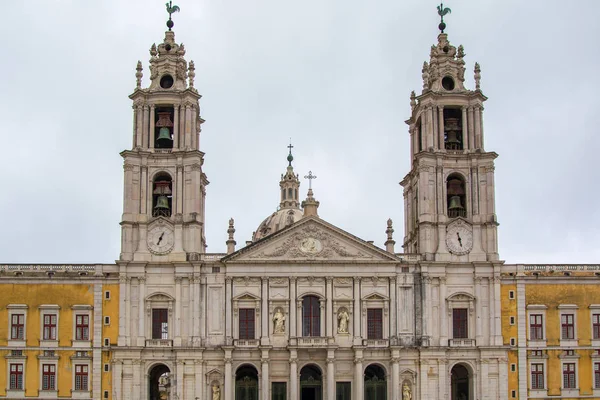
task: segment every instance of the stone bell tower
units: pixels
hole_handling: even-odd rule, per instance
[[[184,45],[176,43],[171,21],[163,42],[150,48],[150,82],[148,87],[142,87],[142,63],[137,61],[136,88],[130,97],[133,102],[133,141],[131,150],[125,150],[121,154],[124,159],[124,206],[121,225],[122,229],[121,261],[176,261],[195,260],[205,249],[204,223],[205,219],[205,188],[208,182],[202,168],[205,154],[200,151],[199,136],[203,120],[200,116],[199,100],[200,96],[194,86],[195,69],[193,61],[186,62]]]
[[[497,236],[497,221],[495,211],[494,180],[494,161],[497,156],[496,152],[487,152],[484,148],[483,117],[483,103],[486,99],[480,88],[480,66],[475,62],[474,72],[475,90],[465,88],[465,53],[462,45],[457,48],[448,42],[448,35],[443,32],[445,25],[442,20],[437,44],[431,47],[430,62],[424,62],[422,70],[423,86],[420,96],[411,92],[411,117],[405,122],[409,125],[411,170],[401,183],[404,188],[405,224],[404,252],[423,254],[426,260],[467,262],[480,261],[493,261],[498,259]]]

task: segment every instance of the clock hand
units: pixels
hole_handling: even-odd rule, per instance
[[[159,245],[163,238],[164,234],[164,232],[162,232],[157,242],[157,245]]]
[[[462,240],[459,233],[457,231],[457,236],[460,247],[462,247]]]

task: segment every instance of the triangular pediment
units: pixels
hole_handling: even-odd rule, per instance
[[[368,262],[396,262],[400,261],[397,257],[326,222],[317,217],[307,217],[280,231],[264,238],[226,257],[221,261],[228,262],[253,261],[257,262],[291,260],[321,262],[351,261]]]
[[[361,300],[366,301],[382,301],[389,300],[389,298],[383,295],[377,293],[373,293],[371,294],[366,296]]]
[[[250,293],[246,292],[245,292],[235,297],[234,296],[233,300],[244,301],[242,300],[255,301],[260,300],[259,298],[255,296]]]

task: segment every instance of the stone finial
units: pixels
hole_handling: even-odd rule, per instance
[[[190,88],[194,88],[195,69],[195,65],[193,60],[191,60],[189,64],[188,70],[189,86]]]
[[[429,67],[427,62],[425,61],[423,64],[422,71],[423,87],[423,91],[427,90],[428,89],[429,81]]]
[[[480,66],[476,61],[474,69],[475,89],[477,90],[481,90],[480,89],[481,71]]]
[[[314,199],[313,195],[313,191],[310,187],[307,194],[307,199],[302,202],[302,206],[304,210],[304,217],[313,216],[318,216],[317,210],[319,206],[320,202]]]
[[[228,240],[226,241],[227,249],[227,254],[232,254],[235,250],[236,241],[234,239],[235,228],[234,227],[234,219],[230,218],[229,222],[229,226],[227,231],[228,235]]]
[[[416,102],[416,96],[415,91],[411,91],[410,100],[411,112],[414,111],[415,108],[417,103]]]
[[[457,50],[457,58],[464,58],[465,56],[464,49],[463,45],[459,45],[458,49]]]
[[[153,57],[157,56],[157,47],[155,43],[153,43],[151,47],[150,52],[151,56]]]
[[[395,250],[394,249],[395,242],[393,239],[393,234],[394,230],[393,227],[393,223],[391,219],[388,219],[387,222],[387,230],[386,228],[387,239],[385,243],[387,253],[388,252],[394,254]]]
[[[136,79],[136,88],[139,89],[141,88],[141,82],[143,75],[142,70],[143,70],[141,61],[138,60],[136,68],[136,75],[135,73]]]

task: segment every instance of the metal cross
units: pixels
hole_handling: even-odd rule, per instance
[[[291,151],[294,146],[293,146],[291,142],[291,137],[290,139],[290,143],[287,147],[289,148],[289,152],[291,155]]]
[[[317,176],[312,174],[312,171],[309,171],[308,175],[304,176],[305,179],[309,179],[309,189],[312,189],[312,180],[317,178]]]

